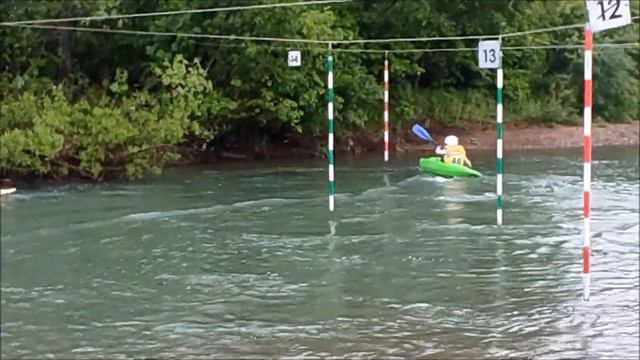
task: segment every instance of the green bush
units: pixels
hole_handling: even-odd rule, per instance
[[[628,122],[640,120],[640,64],[638,60],[640,53],[636,49],[633,53],[629,50],[615,49],[608,49],[606,53],[595,53],[594,58],[595,63],[593,77],[594,81],[593,90],[594,94],[593,103],[594,116],[604,120],[615,120],[619,122]]]
[[[153,72],[161,84],[153,95],[147,91],[130,91],[127,82],[127,71],[119,70],[109,88],[113,94],[105,94],[94,103],[82,99],[74,103],[70,101],[59,86],[55,86],[40,97],[29,90],[16,97],[10,97],[3,102],[0,124],[1,131],[0,171],[7,173],[16,172],[24,174],[64,176],[71,174],[86,178],[97,179],[124,174],[131,179],[138,178],[148,173],[159,173],[163,166],[178,158],[177,148],[188,135],[194,141],[207,142],[216,134],[199,123],[197,118],[203,115],[203,110],[212,110],[211,105],[204,106],[204,100],[210,100],[214,94],[211,83],[205,78],[203,70],[197,61],[190,63],[181,56],[176,56],[173,61],[153,68]]]
[[[428,119],[445,125],[458,126],[466,122],[470,122],[487,123],[495,121],[495,110],[496,104],[495,95],[492,96],[481,90],[455,90],[451,89],[439,90],[413,90],[405,89],[399,95],[403,100],[401,101],[402,105],[409,114],[409,117],[417,119]]]

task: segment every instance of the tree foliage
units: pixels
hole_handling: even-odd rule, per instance
[[[324,45],[216,40],[178,36],[142,36],[4,26],[0,28],[0,93],[2,104],[0,123],[0,171],[29,175],[78,176],[96,179],[120,175],[135,178],[160,169],[177,158],[180,148],[210,149],[218,140],[232,137],[239,141],[263,141],[289,133],[324,133],[326,125],[326,61],[329,49]],[[584,1],[420,1],[390,0],[386,1],[357,1],[329,6],[307,6],[112,20],[68,22],[61,25],[178,33],[248,35],[265,37],[348,40],[356,39],[424,37],[507,33],[584,22]],[[413,120],[428,120],[449,124],[492,121],[495,102],[495,72],[478,69],[475,51],[388,53],[391,66],[391,124],[396,129]],[[582,53],[581,49],[557,50],[515,50],[504,52],[505,120],[572,122],[578,120],[582,106]],[[339,132],[381,128],[381,86],[383,53],[334,52],[335,118]],[[6,0],[0,3],[1,21],[138,13],[240,5],[237,0],[95,0]],[[594,115],[602,120],[626,122],[639,119],[639,51],[635,49],[596,49],[594,57]],[[504,38],[502,46],[581,44],[583,31],[575,29]],[[367,44],[372,49],[475,48],[476,40]],[[595,42],[639,42],[637,25],[596,34]],[[289,49],[302,51],[302,67],[287,68],[286,55]],[[632,16],[638,16],[639,1],[632,1]],[[362,48],[356,45],[335,48]]]

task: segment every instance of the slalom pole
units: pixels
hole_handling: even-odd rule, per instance
[[[383,85],[384,99],[384,108],[383,112],[384,124],[384,161],[387,162],[389,158],[389,65],[387,57],[388,53],[389,52],[385,52],[384,69],[384,81]]]
[[[583,142],[583,209],[584,227],[583,232],[584,238],[582,250],[583,266],[582,272],[583,280],[583,300],[589,300],[590,294],[590,273],[591,253],[590,249],[591,237],[590,211],[591,207],[591,169],[592,147],[591,134],[592,112],[592,62],[593,34],[587,22],[585,27],[584,38],[584,96],[583,129],[584,133]]]
[[[332,47],[330,42],[329,44],[329,54],[327,58],[326,69],[327,67],[327,100],[328,122],[328,145],[327,149],[328,167],[328,181],[329,203],[329,211],[334,211],[335,184],[334,183],[334,116],[333,112],[334,108],[333,77],[333,58],[331,54]]]
[[[502,197],[503,189],[503,114],[503,78],[502,59],[501,49],[498,55],[500,58],[496,74],[497,74],[497,79],[496,83],[497,87],[496,100],[497,100],[496,109],[496,193],[497,197],[496,202],[496,221],[498,226],[502,225],[503,209],[503,201]],[[501,36],[499,40],[501,44]]]

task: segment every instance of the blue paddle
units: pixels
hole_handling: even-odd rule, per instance
[[[418,124],[415,124],[412,128],[413,133],[422,139],[428,142],[434,142],[433,138],[431,136],[428,132],[428,131]]]

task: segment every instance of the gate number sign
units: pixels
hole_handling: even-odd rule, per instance
[[[291,67],[300,67],[301,65],[301,52],[296,50],[293,50],[288,52],[288,66]]]
[[[501,64],[500,41],[496,40],[492,40],[488,41],[480,41],[478,47],[478,66],[481,68],[495,69],[499,68]]]
[[[630,4],[630,0],[586,0],[590,28],[594,33],[600,31],[619,27],[627,25],[631,23]]]

